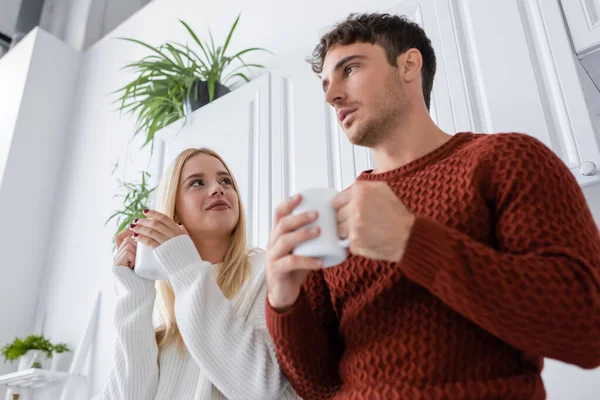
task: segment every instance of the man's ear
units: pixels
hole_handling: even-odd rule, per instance
[[[400,63],[400,58],[402,58],[402,64],[399,64],[399,67],[402,67],[403,76],[406,81],[412,81],[418,78],[421,73],[422,68],[423,64],[423,59],[419,49],[411,48],[401,55],[400,54],[398,62]]]

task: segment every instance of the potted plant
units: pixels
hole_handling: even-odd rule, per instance
[[[71,349],[64,343],[60,343],[53,346],[52,350],[53,352],[52,359],[51,370],[56,371],[61,371],[66,372],[69,368],[72,356]]]
[[[206,104],[229,92],[231,85],[236,84],[235,80],[249,82],[249,78],[243,71],[255,68],[265,68],[261,65],[244,62],[242,57],[251,52],[268,50],[255,47],[242,50],[232,55],[226,53],[240,18],[239,14],[222,46],[216,46],[209,28],[210,43],[201,41],[188,24],[180,20],[197,47],[194,51],[190,46],[174,42],[168,42],[156,47],[132,38],[119,38],[144,46],[153,53],[136,62],[127,65],[123,68],[136,74],[136,78],[115,92],[119,94],[119,111],[136,116],[137,124],[134,136],[144,131],[146,135],[143,147],[153,142],[154,136],[157,131]]]
[[[42,335],[30,335],[23,339],[16,337],[14,341],[5,345],[0,351],[4,357],[6,362],[12,362],[19,360],[18,371],[30,368],[47,368],[49,360],[52,356],[53,347],[50,341]]]
[[[133,223],[134,218],[144,218],[143,210],[149,208],[150,202],[150,197],[157,187],[150,187],[149,182],[150,174],[146,172],[142,172],[142,177],[140,182],[123,182],[119,180],[120,187],[124,190],[125,194],[118,194],[114,197],[123,197],[123,205],[122,209],[115,211],[107,220],[105,225],[109,223],[112,219],[117,218],[117,229],[115,234],[123,230]]]

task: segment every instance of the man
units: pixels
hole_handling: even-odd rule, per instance
[[[321,270],[320,261],[291,255],[293,247],[319,234],[303,226],[317,218],[312,214],[290,215],[302,199],[293,198],[279,205],[267,253],[267,322],[282,368],[299,395],[306,399],[344,398],[419,399],[544,399],[546,395],[540,374],[545,356],[590,369],[600,365],[600,237],[579,186],[563,163],[539,141],[522,134],[482,135],[464,132],[451,137],[435,125],[428,112],[436,63],[432,45],[420,27],[404,18],[381,14],[353,15],[324,36],[315,51],[313,69],[320,74],[327,102],[334,106],[350,142],[373,150],[377,169],[362,173],[355,184],[335,198],[340,237],[349,237],[351,255],[341,265]]]

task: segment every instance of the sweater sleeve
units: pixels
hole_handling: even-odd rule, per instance
[[[150,400],[156,397],[159,379],[158,354],[158,348],[155,338],[155,331],[152,321],[152,316],[156,294],[154,287],[154,282],[138,277],[133,271],[126,267],[112,267],[117,279],[119,295],[117,301],[114,317],[114,321],[117,336],[113,366],[109,376],[109,380],[103,389],[102,400]]]
[[[323,272],[319,270],[310,273],[298,300],[291,309],[283,313],[276,312],[267,302],[266,307],[267,326],[275,344],[281,367],[299,396],[306,400],[318,400],[332,398],[341,386],[341,380],[339,374],[339,364],[343,351],[343,346],[338,335],[339,327],[339,321],[332,304],[329,289],[323,277]]]
[[[154,253],[166,270],[175,293],[175,309],[176,319],[185,344],[193,359],[217,389],[228,399],[282,399],[289,384],[279,367],[273,346],[266,329],[264,318],[264,304],[261,300],[253,304],[248,317],[240,315],[235,311],[230,301],[224,296],[212,274],[213,265],[202,260],[189,235],[179,235],[156,248]],[[264,279],[258,297],[265,297]]]
[[[496,215],[495,243],[493,248],[428,218],[417,217],[400,266],[405,275],[425,287],[456,311],[504,341],[532,355],[552,358],[587,368],[600,366],[600,236],[581,190],[571,173],[558,157],[537,140],[521,135],[507,135],[501,139],[495,139],[493,154],[500,155],[490,165],[485,179],[489,179],[490,202]]]

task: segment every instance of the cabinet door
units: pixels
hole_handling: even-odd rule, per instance
[[[480,106],[490,117],[489,132],[523,132],[536,137],[552,149],[574,173],[580,184],[587,185],[598,179],[598,173],[594,176],[585,176],[579,172],[581,166],[600,165],[600,152],[577,72],[576,59],[571,49],[567,32],[562,20],[558,0],[507,0],[501,1],[483,0],[447,0],[462,16],[457,18],[462,26],[468,27],[470,34],[463,39],[472,44],[479,61],[476,73],[483,83],[483,95],[479,98]]]
[[[272,164],[273,206],[281,203],[283,199],[311,187],[332,187],[339,189],[349,185],[356,175],[350,170],[346,169],[341,157],[352,149],[348,141],[343,142],[334,110],[324,102],[324,97],[319,80],[305,62],[299,62],[272,72]]]
[[[249,245],[265,248],[271,224],[269,153],[270,116],[269,99],[270,76],[266,74],[192,113],[187,122],[177,122],[162,130],[157,136],[153,168],[154,174],[160,176],[180,152],[188,148],[208,147],[221,155],[230,167],[238,183],[247,219],[247,236]]]
[[[569,28],[572,39],[577,53],[586,53],[591,51],[595,48],[600,47],[600,2],[597,0],[561,0],[562,6]]]

